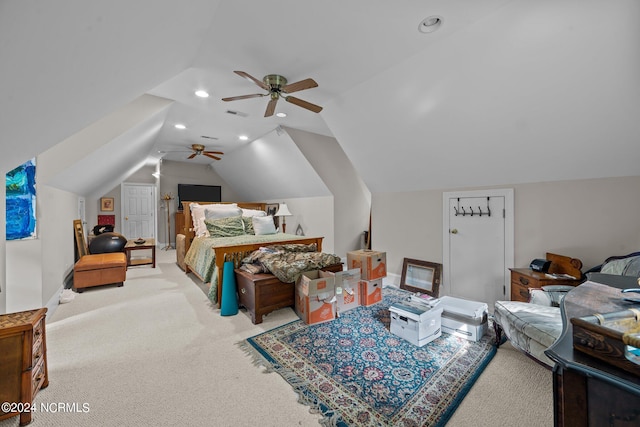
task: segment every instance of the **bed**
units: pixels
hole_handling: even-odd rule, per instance
[[[183,201],[185,246],[185,272],[193,274],[210,287],[208,297],[216,306],[220,308],[220,301],[219,297],[222,293],[222,282],[223,266],[226,261],[233,261],[235,268],[239,266],[243,258],[261,247],[277,244],[290,243],[315,244],[318,252],[322,252],[322,245],[323,237],[307,237],[281,233],[265,235],[253,235],[249,234],[230,237],[197,237],[191,213],[191,205],[195,203],[202,205],[212,204],[207,202]],[[240,203],[236,205],[243,209],[265,211],[265,203]]]

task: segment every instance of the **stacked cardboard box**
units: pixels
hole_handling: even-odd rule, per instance
[[[334,277],[335,281],[336,305],[338,315],[360,306],[359,290],[360,274],[360,270],[358,268],[334,273],[321,271],[321,276],[327,276]]]
[[[360,250],[347,252],[347,264],[349,269],[360,269],[359,295],[360,301],[360,305],[367,306],[380,302],[382,299],[382,279],[387,276],[386,267],[386,253],[372,250]]]
[[[335,278],[327,275],[321,275],[320,269],[302,273],[296,282],[295,297],[295,310],[299,317],[307,324],[315,324],[334,320],[336,316],[336,307]]]

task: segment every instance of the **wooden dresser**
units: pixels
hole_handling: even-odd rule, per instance
[[[563,278],[557,278],[549,277],[546,273],[534,271],[528,268],[511,268],[511,300],[529,302],[529,290],[545,286],[556,285],[563,285],[576,286],[581,283],[581,274],[582,262],[578,259],[550,253],[546,253],[546,259],[550,261],[549,274],[567,274],[577,279]]]
[[[48,386],[48,378],[46,346],[45,319],[46,308],[0,315],[0,402],[8,402],[12,407],[9,412],[0,408],[0,420],[20,415],[20,425],[25,425],[31,422],[32,411],[30,409],[36,394],[40,389]],[[25,412],[18,412],[22,408],[26,408]]]

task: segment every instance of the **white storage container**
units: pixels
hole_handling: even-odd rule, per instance
[[[418,304],[407,301],[408,302],[394,303],[389,307],[391,320],[390,329],[393,334],[399,336],[415,345],[422,346],[441,336],[441,324],[442,308],[438,307],[429,309],[423,305]]]
[[[487,331],[487,327],[488,307],[486,303],[472,301],[448,296],[440,297],[440,302],[439,307],[443,310],[441,323],[442,331],[448,333],[464,338],[471,341],[478,341]]]

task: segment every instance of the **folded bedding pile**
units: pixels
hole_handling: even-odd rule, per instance
[[[291,283],[295,282],[301,273],[305,271],[317,270],[331,265],[340,264],[342,260],[337,255],[320,252],[316,252],[317,249],[315,244],[282,244],[263,247],[255,251],[243,260],[242,264],[239,268],[252,274],[263,273],[270,273],[277,277],[282,283]]]

